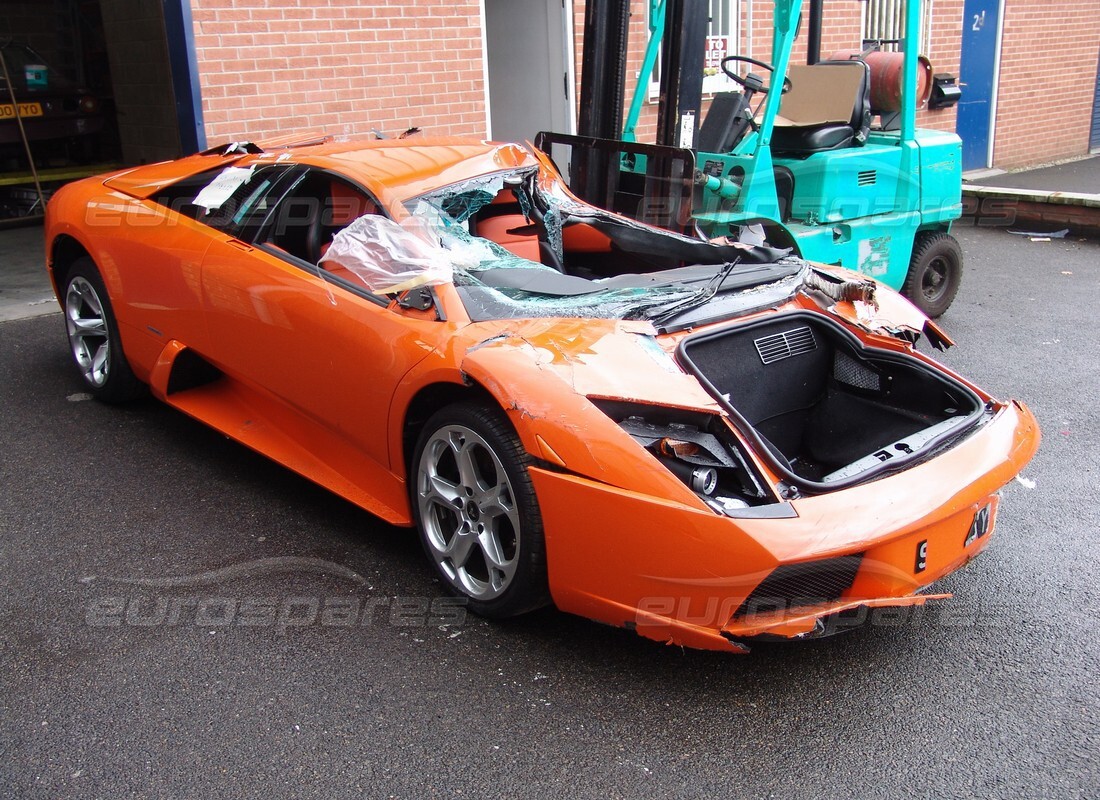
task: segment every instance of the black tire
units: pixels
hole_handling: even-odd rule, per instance
[[[146,388],[135,376],[123,352],[117,322],[104,284],[94,263],[90,258],[84,257],[74,262],[66,277],[62,295],[62,303],[71,353],[87,391],[97,399],[109,403],[122,403],[140,397]]]
[[[950,307],[961,285],[963,267],[961,247],[956,239],[947,233],[926,233],[917,234],[907,277],[902,292],[908,299],[929,317],[934,318],[939,317]]]
[[[542,519],[528,469],[532,461],[505,416],[498,409],[470,404],[456,404],[438,411],[427,421],[418,439],[410,465],[409,483],[414,517],[424,550],[449,592],[465,599],[469,609],[482,616],[496,619],[513,617],[550,604]]]

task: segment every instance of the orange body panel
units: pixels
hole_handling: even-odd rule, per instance
[[[530,470],[545,528],[550,591],[557,607],[663,641],[710,649],[745,650],[739,640],[759,635],[812,636],[827,618],[860,607],[920,605],[934,596],[919,593],[987,547],[997,508],[996,492],[1019,472],[1039,446],[1038,426],[1023,404],[998,402],[970,386],[991,409],[991,418],[963,439],[923,462],[875,481],[784,503],[780,477],[729,420],[720,402],[675,360],[676,348],[691,331],[659,335],[650,322],[547,318],[472,322],[454,285],[435,286],[432,307],[407,308],[350,289],[280,254],[248,243],[146,200],[171,182],[221,166],[284,162],[338,173],[370,191],[392,218],[407,217],[406,202],[424,191],[521,166],[536,166],[540,161],[518,145],[414,139],[407,142],[333,143],[256,155],[198,156],[69,185],[56,195],[46,214],[51,270],[58,255],[76,246],[95,261],[111,296],[128,362],[157,397],[393,523],[410,524],[406,429],[411,405],[441,388],[479,387],[502,408],[537,465]],[[722,418],[784,515],[719,514],[592,401],[615,401]],[[828,310],[806,295],[737,320],[802,309],[840,320],[865,346],[900,354],[957,378],[896,334],[938,330],[898,295],[885,294],[877,310],[842,302]],[[862,557],[853,582],[836,601],[786,611],[741,614],[737,610],[776,567],[856,554]],[[217,370],[219,379],[175,386],[182,364],[193,356]],[[572,235],[587,253],[609,250],[606,235],[582,225]],[[967,542],[974,515],[988,507],[989,529]],[[537,257],[537,243],[519,236],[502,244]],[[917,573],[912,562],[923,541],[928,561]],[[499,216],[502,231],[523,220]],[[543,162],[542,183],[557,181]]]

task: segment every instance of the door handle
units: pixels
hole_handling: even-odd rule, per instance
[[[244,252],[252,252],[253,248],[249,245],[236,239],[228,239],[228,244],[236,249],[240,250]]]

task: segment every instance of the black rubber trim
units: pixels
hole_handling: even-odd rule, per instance
[[[283,250],[264,243],[256,243],[251,246],[298,268],[310,275],[318,277],[327,282],[333,284],[385,308],[389,305],[389,300],[385,297],[370,292],[364,288]]]

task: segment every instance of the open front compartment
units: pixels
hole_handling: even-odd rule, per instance
[[[785,314],[716,332],[688,338],[680,347],[680,359],[722,403],[742,432],[769,454],[780,472],[802,486],[818,491],[849,485],[923,456],[976,422],[984,412],[981,399],[965,385],[912,357],[867,347],[842,327],[814,313]]]

